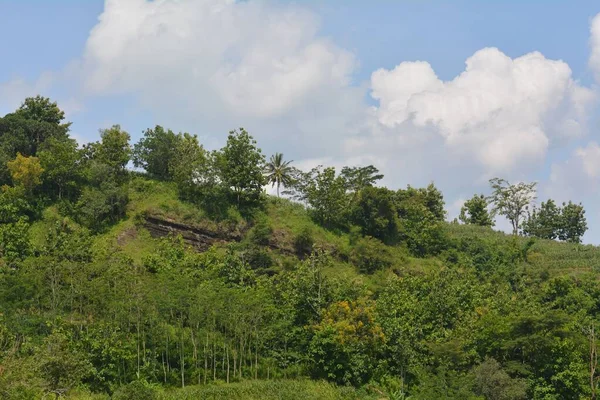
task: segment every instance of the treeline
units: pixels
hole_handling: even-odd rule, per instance
[[[532,209],[535,184],[491,180],[492,196],[477,195],[465,203],[459,219],[466,225],[463,235],[455,234],[456,225],[446,223],[443,195],[435,186],[394,190],[376,186],[383,177],[375,167],[316,168],[307,172],[298,170],[279,153],[267,160],[250,134],[243,129],[231,131],[222,150],[207,151],[194,135],[173,132],[159,126],[146,130],[140,141],[131,147],[129,135],[117,125],[101,131],[100,141],[80,147],[69,135],[69,125],[57,105],[44,97],[28,98],[18,110],[0,119],[0,252],[0,392],[3,398],[40,398],[84,391],[124,398],[153,398],[157,388],[249,380],[309,377],[362,388],[366,396],[419,399],[566,399],[595,398],[597,389],[596,354],[600,290],[596,275],[559,276],[535,261],[535,238],[501,237],[491,231],[496,214],[509,218],[515,233],[578,243],[587,227],[582,206],[570,203],[558,207],[551,199]],[[144,199],[173,185],[184,204],[200,209],[214,220],[249,225],[242,242],[216,246],[203,253],[192,252],[178,236],[149,242],[149,252],[137,260],[102,234],[126,216],[134,199]],[[269,212],[275,210],[292,219],[308,214],[314,222],[293,228],[292,253],[271,246],[281,236]],[[265,195],[263,188],[268,183],[303,205]],[[335,244],[323,240],[323,231],[336,238]],[[129,171],[130,162],[145,172]],[[338,273],[350,267],[361,273]]]

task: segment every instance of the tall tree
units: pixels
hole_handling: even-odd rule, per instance
[[[130,160],[131,152],[131,148],[129,144],[130,136],[128,133],[121,129],[120,125],[114,125],[108,129],[101,130],[101,142],[91,145],[92,158],[96,161],[106,165],[109,167],[114,176],[119,177],[124,175],[126,166]]]
[[[513,234],[517,236],[523,217],[525,216],[527,208],[536,197],[536,193],[535,188],[538,182],[527,183],[521,182],[517,184],[511,184],[506,180],[499,178],[494,178],[489,181],[492,188],[493,192],[489,199],[493,205],[493,214],[497,214],[505,216],[510,222],[513,230]]]
[[[557,238],[561,223],[561,217],[560,219],[561,210],[551,198],[545,202],[542,202],[539,208],[533,207],[532,211],[528,212],[527,219],[523,222],[522,231],[526,235],[552,240]]]
[[[325,168],[317,167],[304,176],[305,181],[304,188],[304,197],[310,208],[314,219],[319,223],[329,228],[336,228],[343,227],[346,223],[346,217],[349,211],[350,200],[346,190],[346,180],[341,175],[336,175],[335,168],[331,167]]]
[[[38,95],[35,97],[26,98],[19,108],[15,113],[17,115],[24,118],[41,122],[46,122],[51,124],[60,125],[65,117],[64,111],[59,108],[56,102],[53,102],[48,98]],[[72,124],[70,122],[62,125],[67,128]]]
[[[346,181],[348,191],[355,193],[359,192],[363,188],[374,186],[376,182],[382,179],[384,175],[379,173],[378,169],[372,165],[364,167],[343,167],[340,174]]]
[[[494,225],[494,221],[488,211],[488,202],[484,195],[474,195],[471,199],[466,201],[461,209],[459,219],[464,223],[490,227]]]
[[[279,198],[280,185],[289,186],[292,182],[292,168],[290,165],[292,161],[283,161],[283,153],[277,153],[271,156],[270,160],[266,164],[265,168],[265,172],[267,183],[277,186],[277,195]]]
[[[430,183],[426,188],[414,188],[408,185],[407,189],[399,189],[396,193],[396,199],[397,207],[400,217],[403,217],[406,213],[403,208],[402,204],[407,204],[414,202],[422,204],[432,215],[437,221],[443,221],[446,215],[445,206],[443,195],[440,190],[436,188],[434,184]],[[408,202],[409,198],[412,202]]]
[[[352,222],[361,228],[362,234],[374,237],[388,244],[393,244],[398,238],[399,229],[400,223],[398,218],[396,206],[394,202],[394,192],[386,188],[372,187],[364,187],[357,195],[353,203],[351,215],[352,217]]]
[[[66,190],[69,195],[69,190],[76,186],[82,175],[79,163],[81,156],[77,146],[77,142],[73,139],[68,139],[60,140],[55,138],[51,138],[42,145],[39,155],[41,165],[44,170],[43,177],[44,184],[48,190],[56,190],[58,198],[61,199]]]
[[[143,168],[146,172],[155,177],[163,179],[168,179],[172,178],[171,166],[173,162],[178,156],[177,150],[178,142],[184,137],[181,135],[177,135],[170,130],[166,130],[162,127],[158,125],[153,129],[148,129],[144,132],[144,136],[139,142],[134,145],[132,156],[134,166]]]
[[[585,216],[585,211],[582,205],[573,203],[570,200],[568,204],[563,203],[563,205],[560,216],[560,227],[558,231],[558,236],[560,240],[576,243],[580,243],[584,234],[587,229],[587,224]]]
[[[233,191],[238,207],[244,203],[248,205],[256,203],[259,199],[265,179],[263,173],[264,163],[265,159],[261,151],[253,137],[244,129],[241,128],[238,130],[233,130],[229,134],[226,146],[222,149],[221,166],[223,182],[227,188]]]

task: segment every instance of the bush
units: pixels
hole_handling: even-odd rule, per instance
[[[352,250],[351,255],[351,260],[359,269],[362,273],[372,273],[378,270],[383,269],[392,265],[392,256],[388,248],[380,241],[370,236],[366,236],[358,241]]]
[[[314,236],[312,228],[308,224],[301,229],[298,235],[294,239],[294,248],[298,256],[302,257],[307,255],[311,253],[314,243]]]
[[[270,226],[269,222],[265,216],[260,216],[257,220],[249,235],[249,238],[252,243],[256,245],[267,246],[272,235],[273,231],[272,227]]]
[[[245,255],[246,261],[252,270],[262,270],[270,268],[273,264],[273,260],[270,253],[267,249],[255,246],[251,246],[246,250]]]
[[[157,399],[157,394],[155,390],[147,385],[140,381],[134,381],[126,385],[122,386],[116,390],[112,397],[113,400],[152,400]]]

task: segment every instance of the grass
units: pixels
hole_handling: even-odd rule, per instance
[[[247,381],[227,384],[223,383],[189,386],[185,388],[162,389],[158,388],[154,390],[156,400],[242,400],[339,400],[378,399],[362,391],[349,387],[339,387],[324,381],[313,381],[306,379],[298,379],[296,380],[269,380]],[[93,394],[75,390],[65,399],[74,400],[110,400],[109,395]]]
[[[138,263],[155,248],[155,242],[145,230],[136,223],[143,214],[155,215],[182,223],[214,230],[247,231],[246,223],[240,216],[232,215],[229,221],[218,222],[211,220],[199,206],[179,200],[175,186],[171,183],[148,180],[140,177],[133,180],[130,186],[130,202],[127,213],[127,218],[114,226],[96,239],[96,246],[117,246]],[[442,262],[436,258],[422,259],[411,257],[401,248],[391,248],[395,264],[389,269],[366,276],[359,273],[356,268],[347,262],[351,249],[350,236],[346,233],[332,232],[321,227],[313,222],[303,206],[285,199],[269,197],[266,208],[267,219],[273,230],[273,239],[279,248],[287,250],[288,255],[282,253],[277,256],[282,260],[288,258],[287,263],[293,262],[292,258],[294,238],[308,227],[318,247],[324,248],[336,255],[333,265],[325,271],[327,275],[360,282],[374,291],[387,280],[391,271],[429,272],[440,267]],[[600,272],[600,248],[596,246],[565,243],[549,240],[537,239],[528,252],[528,263],[535,267],[544,268],[554,275]],[[505,247],[517,242],[523,247],[529,238],[511,236],[485,227],[449,223],[446,228],[451,238],[468,240],[474,238],[483,240],[492,246]],[[32,225],[31,232],[33,243],[41,243],[49,225],[59,216],[56,209],[50,208],[45,211],[43,219]]]
[[[219,385],[193,386],[183,389],[161,392],[157,398],[161,400],[190,400],[194,399],[213,400],[231,400],[235,399],[252,400],[348,400],[372,398],[360,394],[354,388],[337,387],[329,383],[321,381],[298,380],[271,381],[249,381],[237,383]]]

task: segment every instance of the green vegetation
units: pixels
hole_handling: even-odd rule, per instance
[[[375,167],[319,167],[304,173],[276,154],[268,163],[251,135],[243,129],[230,132],[223,150],[207,151],[195,136],[154,127],[135,145],[118,125],[101,132],[101,141],[80,148],[69,136],[69,126],[58,106],[44,97],[28,98],[19,110],[0,119],[0,397],[8,399],[68,398],[79,399],[487,399],[595,399],[598,385],[596,332],[600,321],[600,249],[579,243],[587,228],[583,206],[569,202],[559,207],[550,198],[537,207],[532,206],[535,184],[491,180],[492,197],[477,195],[465,203],[459,222],[447,223],[443,194],[435,187],[394,189],[375,186],[382,176]],[[512,236],[492,230],[494,215],[507,216],[516,232]],[[264,184],[281,185],[296,201],[264,194]],[[130,160],[145,173],[127,170]]]

